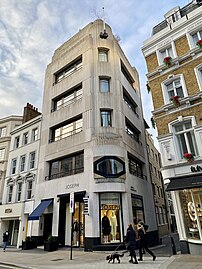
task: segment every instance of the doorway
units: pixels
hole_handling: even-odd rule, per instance
[[[52,235],[52,223],[53,215],[52,213],[50,214],[44,214],[44,224],[43,235],[43,239],[46,240],[48,239],[49,235]]]

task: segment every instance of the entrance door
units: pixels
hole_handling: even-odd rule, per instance
[[[44,214],[44,225],[43,236],[44,240],[48,240],[46,239],[50,236],[48,235],[52,235],[52,221],[53,215],[52,213],[50,214]]]
[[[14,223],[13,235],[12,240],[12,245],[17,246],[17,243],[19,231],[19,220],[15,220]]]

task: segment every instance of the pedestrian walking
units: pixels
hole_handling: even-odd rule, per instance
[[[129,223],[125,239],[125,241],[127,245],[127,249],[129,250],[131,259],[128,261],[131,263],[138,264],[138,261],[137,260],[135,251],[136,247],[136,234],[131,223],[130,225]]]
[[[143,259],[143,250],[144,250],[150,254],[153,258],[153,261],[155,261],[156,257],[154,253],[148,248],[147,243],[147,237],[146,232],[144,226],[144,224],[140,223],[137,226],[138,231],[139,245],[139,259],[137,260],[142,261]]]
[[[7,230],[4,234],[3,232],[3,247],[4,253],[6,250],[7,244],[9,237],[9,233]]]

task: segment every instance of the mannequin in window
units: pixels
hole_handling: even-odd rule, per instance
[[[76,219],[74,219],[73,226],[73,244],[76,245],[77,245],[77,241],[78,241],[77,239],[78,235],[77,237],[79,229],[78,220]]]
[[[108,237],[110,233],[111,229],[109,220],[106,214],[106,212],[105,212],[103,217],[102,220],[102,231],[104,239],[104,243],[108,243]]]
[[[111,229],[112,239],[113,241],[116,240],[117,226],[117,219],[114,211],[112,211],[112,214],[110,218],[110,223]]]

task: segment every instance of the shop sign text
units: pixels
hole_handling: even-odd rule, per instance
[[[65,189],[72,189],[80,186],[79,185],[78,183],[72,183],[74,184],[70,184],[66,185]]]
[[[115,210],[120,209],[119,205],[108,205],[104,204],[103,206],[102,204],[101,210]]]
[[[9,209],[5,209],[5,213],[12,213],[12,209],[8,208]]]

